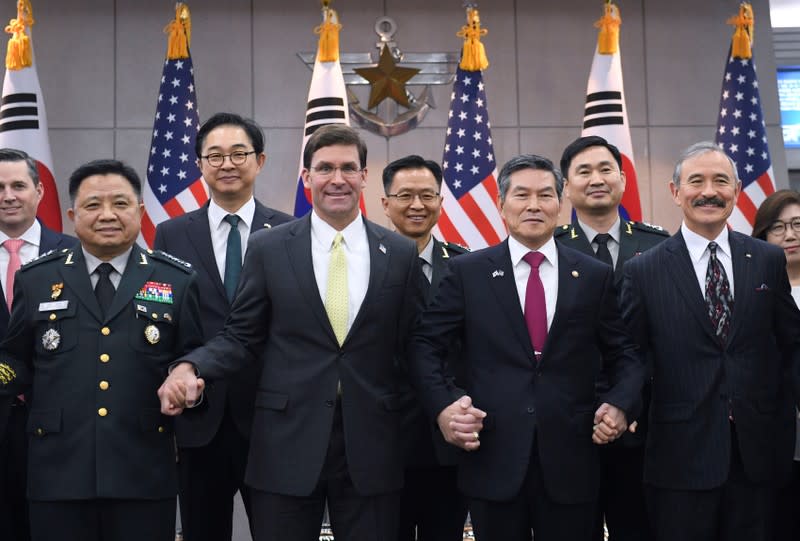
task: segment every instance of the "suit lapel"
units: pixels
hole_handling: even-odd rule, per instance
[[[384,232],[376,228],[367,220],[362,217],[365,225],[369,247],[370,273],[368,287],[363,301],[356,317],[348,333],[348,338],[362,323],[365,318],[368,317],[366,308],[370,302],[377,298],[383,283],[388,268],[393,255],[387,244],[383,242],[384,238]]]
[[[749,315],[744,313],[742,308],[737,311],[736,306],[752,306],[751,296],[756,292],[748,285],[752,283],[753,263],[752,256],[742,236],[730,230],[729,237],[733,265],[734,283],[734,300],[731,327],[728,336],[728,344],[731,342],[742,323]]]
[[[485,269],[485,278],[498,300],[502,313],[507,316],[509,325],[525,351],[528,358],[533,358],[533,348],[524,317],[517,288],[507,240],[495,247],[487,249],[488,260]]]
[[[320,326],[334,342],[336,338],[329,320],[318,288],[314,272],[311,245],[310,212],[304,217],[292,223],[289,233],[285,241],[289,262],[301,293],[317,319]]]
[[[60,270],[65,283],[68,285],[69,289],[76,292],[77,301],[83,304],[92,315],[99,321],[103,321],[102,312],[94,294],[93,288],[89,276],[87,266],[80,244],[77,244],[67,255],[62,264]]]
[[[570,243],[569,244],[570,247],[593,257],[595,257],[595,253],[591,245],[589,240],[577,221],[576,219],[572,224],[569,234]]]
[[[255,209],[253,219],[250,230],[251,235],[257,231],[264,229],[268,229],[272,227],[270,221],[274,215],[272,211],[255,199]]]
[[[123,275],[105,319],[111,320],[130,303],[134,296],[153,272],[154,268],[153,264],[145,253],[134,244]]]
[[[680,231],[664,242],[666,246],[668,260],[663,268],[673,270],[667,273],[674,283],[680,294],[683,298],[688,309],[695,317],[703,330],[716,342],[717,338],[708,316],[704,293],[700,289],[690,256],[681,232]]]
[[[432,269],[432,273],[430,286],[426,294],[426,302],[433,298],[437,290],[443,275],[446,271],[449,259],[449,255],[444,248],[443,244],[435,238],[433,240]]]
[[[578,288],[575,282],[581,275],[579,262],[569,254],[557,247],[558,259],[558,291],[553,321],[549,329],[542,356],[541,362],[546,362],[551,345],[556,339],[569,316],[569,312],[575,304]]]
[[[197,258],[193,261],[199,261],[201,265],[205,268],[206,275],[209,276],[216,289],[219,296],[227,301],[228,298],[217,265],[211,239],[210,225],[208,218],[208,209],[209,205],[207,202],[203,207],[192,213],[189,219],[187,230],[189,240],[197,254]]]
[[[624,263],[633,257],[639,250],[639,244],[633,234],[630,222],[621,219],[620,224],[620,247],[615,270],[615,282],[620,283],[622,279],[622,274]]]

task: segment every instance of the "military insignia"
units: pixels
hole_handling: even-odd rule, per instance
[[[138,312],[147,313],[147,307],[137,303],[136,306],[137,313]]]
[[[74,252],[70,252],[67,257],[64,264],[67,265],[71,265],[75,262],[73,262],[73,258]]]
[[[168,304],[173,304],[173,293],[171,284],[147,281],[135,296],[136,299]]]
[[[632,231],[631,222],[626,222],[626,232],[628,235],[632,235]]]
[[[53,351],[59,347],[61,338],[60,333],[56,329],[50,328],[42,334],[42,345],[45,350],[49,351]]]
[[[11,382],[16,378],[16,374],[14,370],[8,364],[4,363],[0,363],[0,383],[6,385]]]
[[[172,317],[171,313],[168,312],[163,314],[163,318],[167,321],[171,322],[172,321]]]
[[[144,330],[144,334],[146,341],[152,345],[158,344],[160,338],[160,331],[155,325],[151,324],[146,326]]]
[[[146,256],[143,254],[145,253],[140,253],[140,260],[139,264],[142,265],[148,265],[148,262]]]
[[[60,283],[52,284],[51,287],[51,299],[53,300],[57,300],[60,296],[62,292],[64,286],[63,282],[58,282]]]
[[[574,239],[578,238],[578,235],[574,228],[572,228],[570,232],[570,239]]]
[[[445,259],[449,259],[450,257],[450,256],[446,249],[444,243],[441,247],[442,251],[442,258]]]

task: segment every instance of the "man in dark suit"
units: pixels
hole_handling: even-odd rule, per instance
[[[68,181],[72,205],[68,213],[81,246],[50,253],[24,265],[15,278],[13,310],[5,339],[0,348],[0,372],[9,392],[29,387],[29,461],[27,487],[33,541],[102,539],[111,541],[174,540],[176,479],[174,442],[171,419],[160,414],[156,392],[170,362],[200,343],[200,318],[195,277],[188,264],[159,252],[145,252],[135,246],[143,210],[140,180],[132,168],[115,160],[98,160],[79,167]]]
[[[425,415],[418,400],[411,391],[412,400],[404,417],[406,460],[405,484],[402,497],[399,541],[461,541],[467,512],[465,498],[458,492],[456,477],[456,449],[445,442],[433,423]],[[446,273],[450,258],[468,252],[466,248],[436,239],[430,232],[439,219],[442,203],[440,192],[442,181],[442,170],[437,163],[414,154],[391,162],[383,170],[384,195],[382,202],[384,210],[398,232],[417,242],[418,261],[424,276],[423,288],[427,302],[436,296],[441,279]],[[452,350],[457,355],[457,343]]]
[[[619,150],[600,136],[579,137],[564,149],[560,163],[561,170],[565,176],[565,194],[575,210],[572,223],[559,227],[555,233],[556,240],[613,266],[618,293],[622,280],[622,271],[624,263],[668,238],[669,234],[660,227],[620,218],[619,207],[625,187],[625,175]],[[609,541],[648,541],[651,537],[644,500],[642,474],[646,420],[639,418],[635,432],[628,432],[617,441],[601,448],[601,484],[594,541],[604,541],[603,523],[607,524]],[[646,381],[643,391],[643,416],[649,404],[650,385]],[[601,393],[605,390],[608,382],[600,382],[598,388]]]
[[[683,223],[678,233],[625,265],[622,293],[624,316],[653,370],[650,420],[645,453],[644,478],[651,521],[657,540],[747,540],[768,538],[772,489],[791,467],[793,448],[793,410],[781,392],[785,378],[789,378],[796,394],[800,387],[800,315],[792,299],[782,249],[728,229],[726,225],[741,190],[734,162],[713,142],[703,142],[689,147],[678,160],[670,186],[674,201],[683,211]]]
[[[0,301],[0,342],[5,336],[9,319],[13,287],[13,277],[21,265],[44,253],[68,247],[75,243],[76,239],[53,231],[42,225],[36,218],[37,209],[43,195],[43,188],[39,178],[36,162],[24,151],[0,148],[0,245],[4,246],[0,251]],[[27,438],[25,431],[28,414],[24,395],[0,398],[0,501],[5,502],[0,508],[0,538],[10,541],[26,541],[30,539],[26,496]]]
[[[248,238],[252,233],[292,220],[291,216],[265,206],[254,198],[255,181],[266,161],[263,132],[254,121],[229,113],[216,113],[199,128],[195,145],[197,161],[211,194],[210,200],[204,207],[163,223],[157,227],[154,247],[174,255],[192,264],[198,275],[204,341],[211,339],[223,327],[237,286]],[[252,526],[249,494],[243,490],[249,432],[252,422],[258,369],[253,365],[227,380],[220,380],[205,390],[205,407],[175,420],[175,430],[179,453],[179,485],[182,533],[185,541],[230,541],[232,534],[233,497],[239,490]]]
[[[303,219],[252,235],[238,292],[223,332],[176,365],[160,390],[163,413],[176,414],[196,401],[204,379],[218,379],[256,361],[261,369],[245,480],[251,490],[256,540],[309,541],[317,538],[326,501],[335,536],[358,541],[392,540],[396,538],[399,494],[403,481],[401,410],[404,406],[405,352],[409,330],[421,304],[416,248],[412,242],[360,217],[359,199],[366,182],[366,146],[356,131],[342,124],[319,127],[305,146],[303,180],[312,195],[313,211]]]
[[[506,242],[454,259],[433,303],[429,306],[412,334],[411,366],[426,410],[436,420],[446,440],[468,450],[459,465],[459,486],[470,499],[470,511],[477,538],[483,541],[529,541],[532,528],[537,541],[589,540],[593,528],[600,471],[596,444],[614,440],[627,428],[626,415],[638,400],[645,369],[618,313],[611,267],[553,241],[563,185],[561,174],[548,159],[525,154],[508,161],[499,174],[499,207],[511,234]],[[455,336],[462,339],[461,359],[466,373],[463,389],[454,386],[444,370],[450,344]],[[609,390],[598,401],[594,383],[603,372],[610,380]]]

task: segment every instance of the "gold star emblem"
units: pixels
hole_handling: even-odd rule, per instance
[[[405,83],[415,76],[420,70],[416,68],[408,68],[398,67],[388,47],[384,45],[377,67],[357,68],[353,70],[368,81],[371,86],[368,108],[372,109],[382,102],[385,98],[391,98],[400,105],[406,107],[410,106],[405,89]]]

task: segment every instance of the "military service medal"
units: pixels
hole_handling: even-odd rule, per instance
[[[168,304],[173,304],[173,296],[172,285],[168,283],[163,283],[148,281],[143,286],[137,294],[134,299]]]
[[[56,300],[60,297],[64,285],[63,282],[59,282],[61,283],[52,284],[51,287],[51,298],[52,300]]]
[[[144,330],[144,335],[146,340],[152,345],[154,345],[158,343],[160,339],[160,331],[155,325],[151,324],[146,326]]]
[[[56,329],[50,328],[42,334],[42,345],[45,350],[49,351],[53,351],[59,347],[61,338],[60,333]]]

